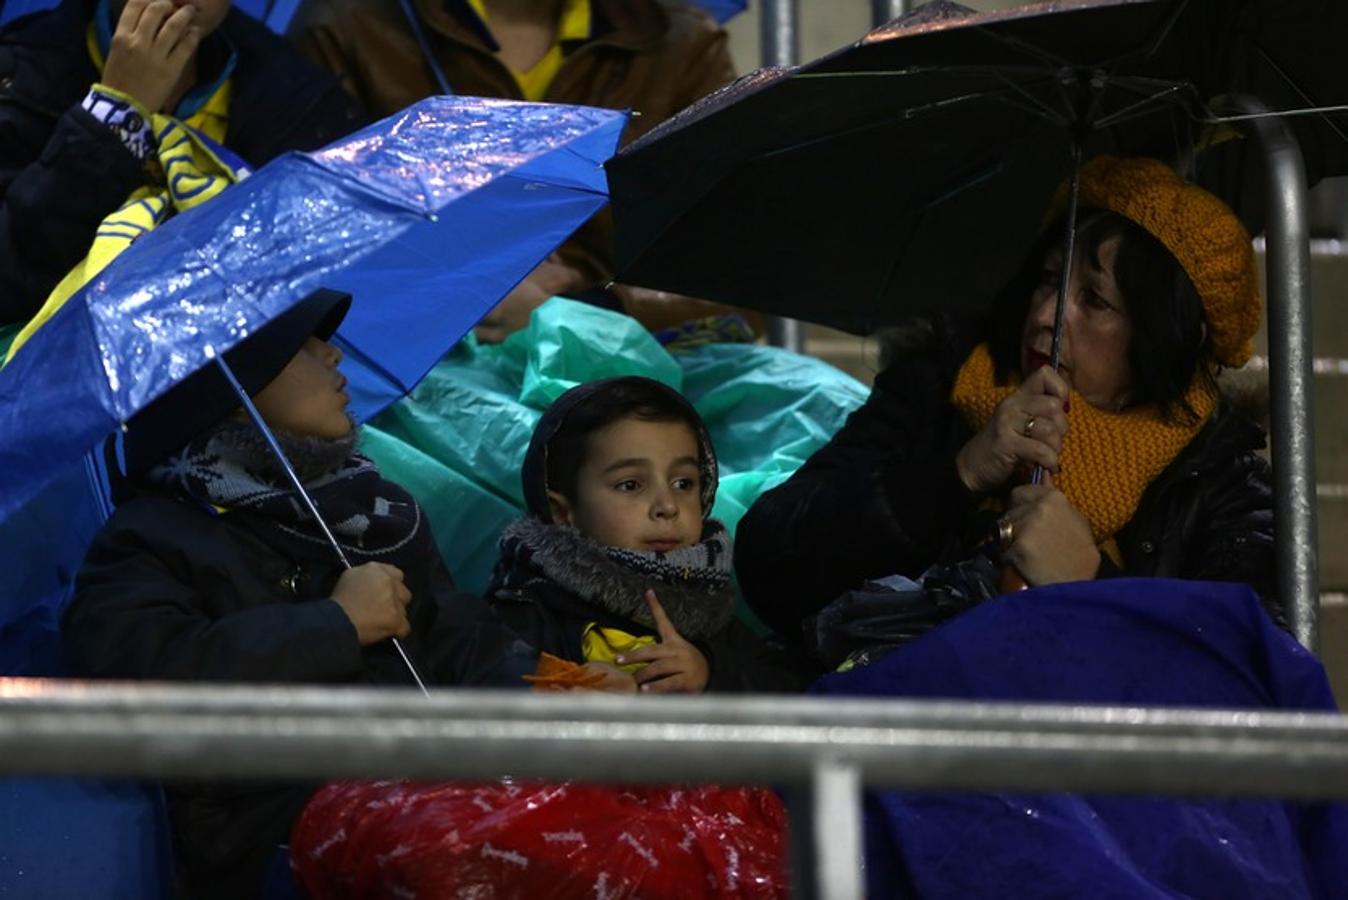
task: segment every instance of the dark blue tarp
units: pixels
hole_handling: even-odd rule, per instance
[[[872,792],[866,800],[867,880],[872,897],[1289,898],[1342,896],[1348,877],[1348,808],[1338,804],[1301,805],[1261,799],[1195,800],[1099,796]],[[1225,584],[1130,579],[1048,587],[990,601],[884,657],[870,667],[827,676],[815,685],[815,693],[1013,701],[1329,711],[1336,709],[1324,671],[1312,656],[1270,622],[1249,587]]]

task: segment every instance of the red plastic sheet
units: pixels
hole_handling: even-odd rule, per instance
[[[320,791],[305,808],[292,833],[292,867],[313,900],[332,898],[472,898],[478,900],[549,897],[612,900],[619,898],[785,898],[789,895],[786,868],[786,815],[778,796],[764,789],[703,786],[619,787],[564,783],[418,783],[385,781],[333,783]]]

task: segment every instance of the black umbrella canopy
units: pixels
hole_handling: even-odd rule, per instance
[[[685,111],[634,144],[608,165],[617,230],[618,275],[625,280],[867,333],[928,307],[982,307],[1015,269],[1040,230],[1048,200],[1070,170],[1071,148],[1077,141],[1087,156],[1104,151],[1182,159],[1212,131],[1207,97],[1253,80],[1250,71],[1291,84],[1287,69],[1270,75],[1272,52],[1234,51],[1234,41],[1267,7],[1251,0],[1078,0],[981,15],[939,1],[873,32],[857,44],[801,68],[758,72]],[[1325,159],[1348,155],[1348,145],[1322,136]],[[1298,107],[1315,96],[1297,82]],[[1282,30],[1298,34],[1289,18]]]

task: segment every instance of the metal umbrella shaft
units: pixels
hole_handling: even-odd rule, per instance
[[[1065,220],[1064,253],[1056,302],[1050,358],[1050,365],[1055,373],[1060,367],[1061,348],[1066,310],[1066,301],[1070,285],[1076,241],[1076,224],[1079,201],[1080,175],[1082,160],[1082,141],[1073,141],[1071,146],[1072,168],[1069,184],[1068,202]],[[1002,570],[999,586],[1004,593],[1028,588],[1029,584],[1013,564],[1008,563]],[[1043,466],[1036,464],[1031,471],[1030,483],[1037,485],[1043,482],[1046,472]]]
[[[273,454],[290,481],[293,488],[323,533],[344,568],[348,570],[353,567],[295,471],[291,463],[270,429],[222,356],[216,355],[215,362],[241,401],[245,410],[264,438]],[[399,640],[395,637],[389,638],[421,692],[429,698],[429,692],[422,678]]]
[[[1075,250],[1077,212],[1079,203],[1080,175],[1082,159],[1082,148],[1080,142],[1072,143],[1072,167],[1066,216],[1063,263],[1061,268],[1059,288],[1056,301],[1050,360],[1050,365],[1055,373],[1059,371],[1067,296],[1069,291]],[[1031,484],[1041,484],[1045,474],[1043,466],[1035,465],[1031,475]]]

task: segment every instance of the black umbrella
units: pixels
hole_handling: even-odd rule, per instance
[[[924,308],[982,308],[1019,264],[1038,234],[1049,199],[1079,159],[1101,152],[1144,154],[1219,170],[1228,200],[1248,178],[1246,159],[1213,112],[1219,94],[1257,92],[1278,109],[1301,109],[1348,100],[1348,79],[1327,77],[1339,38],[1348,34],[1348,5],[1336,0],[1110,0],[1049,3],[982,15],[938,0],[872,33],[855,45],[798,69],[760,71],[697,104],[645,136],[609,163],[620,279],[868,334]],[[1302,141],[1311,146],[1309,176],[1348,171],[1348,117],[1320,114],[1299,120]]]

